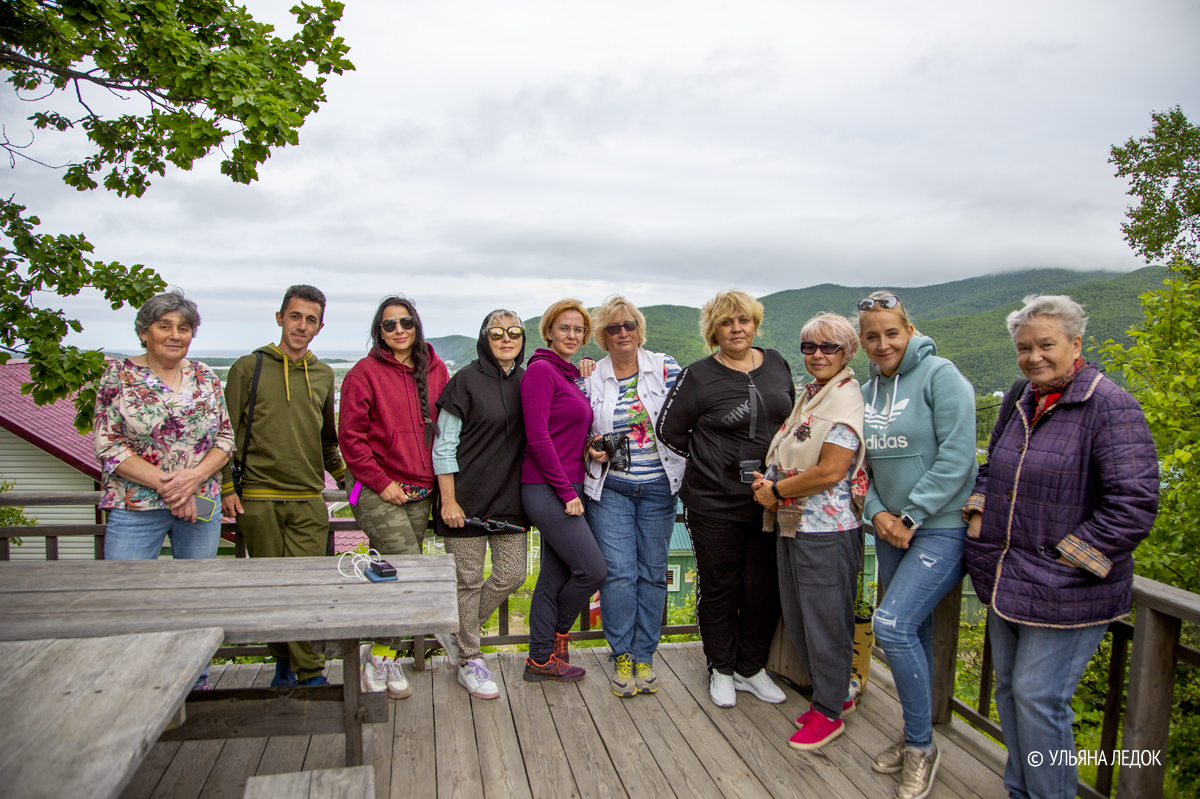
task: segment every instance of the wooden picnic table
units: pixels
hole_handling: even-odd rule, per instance
[[[162,735],[163,740],[345,733],[347,765],[364,764],[363,724],[387,721],[387,694],[360,692],[358,646],[360,639],[457,631],[457,612],[454,563],[451,555],[389,556],[397,571],[398,581],[371,583],[341,576],[334,558],[306,558],[110,561],[61,561],[0,563],[0,642],[45,638],[79,638],[212,627],[223,629],[225,643],[240,644],[292,641],[339,641],[344,662],[344,686],[279,689],[242,689],[195,692],[188,698],[186,722]]]
[[[173,716],[223,639],[220,628],[200,629],[76,639],[46,639],[0,642],[0,751],[0,794],[25,799],[69,797],[105,799],[119,795]]]

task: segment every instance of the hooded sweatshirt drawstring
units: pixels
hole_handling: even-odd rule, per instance
[[[311,353],[307,352],[299,361],[292,361],[276,344],[270,344],[271,348],[283,356],[283,361],[285,388],[285,394],[287,403],[290,407],[290,393],[289,368],[290,364],[295,363],[301,364],[304,370],[309,399],[312,400],[312,388],[308,370],[308,361]]]

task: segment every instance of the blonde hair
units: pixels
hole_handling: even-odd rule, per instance
[[[740,315],[744,315],[752,319],[756,327],[760,326],[763,320],[764,310],[762,303],[740,290],[735,289],[718,293],[701,308],[700,319],[700,332],[710,350],[714,351],[718,349],[716,331],[723,323]]]
[[[551,344],[550,333],[551,327],[564,312],[571,311],[577,311],[583,316],[585,332],[581,346],[586,345],[590,339],[592,326],[591,317],[588,311],[578,299],[569,298],[555,302],[544,312],[539,324],[539,333],[547,346]]]
[[[604,301],[604,303],[591,311],[591,318],[595,328],[595,342],[601,350],[608,352],[607,332],[605,328],[615,319],[630,320],[636,321],[638,326],[634,333],[638,348],[646,343],[646,320],[641,311],[632,303],[620,296],[614,295]]]
[[[827,341],[841,345],[845,353],[847,362],[854,358],[859,346],[859,341],[854,327],[849,320],[839,314],[821,312],[806,322],[803,327],[800,335],[802,341],[812,341],[818,344]]]
[[[875,291],[866,298],[874,300],[890,297],[895,297],[898,303],[895,308],[888,309],[874,304],[870,310],[859,310],[855,326],[861,333],[861,326],[863,318],[866,314],[882,312],[896,313],[902,326],[912,328],[913,335],[921,335],[912,323],[904,304],[897,295],[887,291]]]

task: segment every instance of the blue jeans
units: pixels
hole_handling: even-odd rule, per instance
[[[174,517],[169,510],[162,509],[139,511],[113,508],[109,515],[105,539],[105,560],[120,560],[157,559],[166,537],[170,535],[172,555],[174,559],[194,559],[211,558],[216,557],[220,538],[221,514],[215,513],[210,521],[187,522]]]
[[[921,529],[912,538],[908,549],[898,548],[877,537],[876,550],[880,580],[885,592],[883,600],[873,615],[873,627],[876,639],[886,654],[902,706],[906,743],[914,747],[928,747],[932,742],[932,612],[944,595],[963,579],[965,528],[947,529]]]
[[[651,663],[658,644],[667,592],[668,551],[676,514],[676,500],[666,476],[647,482],[634,482],[620,479],[610,473],[605,482],[601,500],[587,500],[586,519],[607,564],[607,578],[600,591],[603,630],[612,652],[610,659],[629,652],[637,663]]]
[[[1064,751],[1074,754],[1076,747],[1072,725],[1074,718],[1071,701],[1079,679],[1107,630],[1107,624],[1070,629],[1045,628],[1007,621],[992,612],[987,621],[996,678],[995,699],[1008,755],[1005,773],[1005,787],[1014,799],[1070,799],[1076,796],[1078,777],[1076,766],[1063,758]],[[1042,757],[1036,768],[1028,760],[1035,751]]]

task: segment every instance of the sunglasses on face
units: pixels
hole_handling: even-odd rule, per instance
[[[638,325],[637,321],[629,320],[622,323],[611,324],[606,326],[604,329],[609,336],[614,336],[619,334],[622,329],[631,332],[635,331],[637,329]]]
[[[802,341],[800,345],[801,352],[805,355],[813,355],[819,348],[822,354],[829,355],[834,354],[843,348],[842,345],[831,342],[824,342],[818,343],[810,341]]]
[[[416,325],[415,321],[412,316],[404,316],[404,317],[384,319],[381,323],[381,328],[386,333],[391,333],[395,331],[397,324],[403,329],[410,331],[414,329]]]
[[[885,309],[893,309],[900,305],[900,299],[893,295],[886,295],[879,298],[863,298],[857,304],[858,310],[867,311],[871,310],[876,305]]]
[[[521,339],[524,335],[524,329],[518,326],[511,326],[506,328],[502,327],[496,327],[490,328],[486,331],[490,339],[495,341],[499,341],[507,334],[508,338],[515,340]]]

